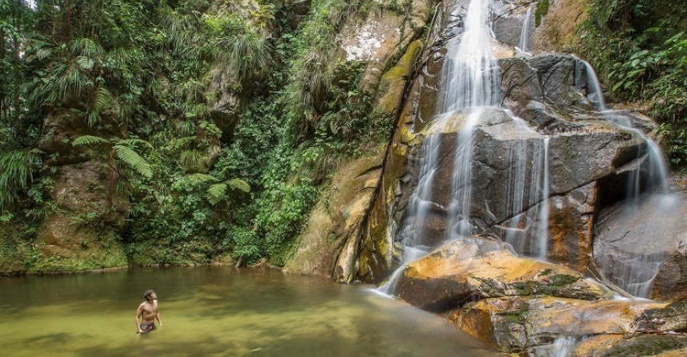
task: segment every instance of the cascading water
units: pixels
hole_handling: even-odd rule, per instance
[[[523,21],[519,43],[519,49],[523,52],[529,52],[530,31],[532,24],[531,20],[534,6],[530,6],[527,11]]]
[[[549,161],[549,138],[546,137],[543,143],[544,147],[543,164],[544,164],[542,181],[542,192],[541,196],[544,201],[541,203],[539,211],[539,225],[536,232],[537,242],[536,256],[542,259],[546,259],[548,252],[548,244],[549,236],[548,232],[549,226],[548,222],[549,218],[549,208],[548,203],[546,200],[549,196],[550,188]]]
[[[486,107],[493,106],[499,101],[499,67],[492,55],[490,13],[491,1],[471,0],[467,9],[464,32],[447,43],[448,49],[443,69],[442,95],[439,104],[439,113],[435,119],[434,130],[424,142],[421,150],[420,173],[417,186],[410,199],[403,225],[399,230],[403,247],[402,263],[406,263],[425,255],[431,247],[423,243],[425,222],[431,210],[445,211],[448,216],[448,224],[444,234],[444,240],[471,233],[472,229],[469,222],[472,175],[472,152],[474,128],[478,123]],[[452,159],[451,196],[449,201],[444,208],[431,198],[435,186],[436,174],[440,164],[438,155],[445,127],[461,127],[456,137],[455,151]],[[392,293],[398,271],[379,290],[385,293]]]
[[[641,150],[638,154],[638,160],[641,156],[646,155],[646,161],[644,168],[646,172],[647,182],[646,190],[653,190],[659,193],[664,193],[668,190],[667,174],[668,170],[661,150],[657,143],[650,138],[642,131],[634,127],[627,117],[616,112],[607,110],[603,113],[604,117],[622,129],[635,135],[641,139],[646,145],[646,150]],[[627,200],[636,202],[642,192],[641,181],[641,171],[638,167],[630,177],[628,181]]]
[[[588,62],[578,58],[575,58],[585,66],[586,76],[587,82],[587,86],[591,86],[591,90],[589,94],[588,93],[588,98],[595,104],[598,111],[602,112],[607,110],[600,83],[596,74],[593,68]]]
[[[468,108],[497,105],[499,97],[499,67],[492,54],[490,9],[491,1],[480,1],[472,0],[469,5],[465,22],[465,30],[463,34],[450,40],[447,46],[448,50],[443,72],[446,80],[443,87],[443,95],[440,107],[441,113],[447,113]]]
[[[553,357],[564,357],[568,356],[570,352],[572,352],[576,343],[576,339],[571,337],[560,337],[554,341],[552,350],[550,356]]]
[[[631,215],[638,207],[643,192],[649,192],[642,198],[644,206],[651,206],[660,211],[670,211],[676,199],[668,190],[667,174],[668,170],[661,150],[657,143],[645,134],[642,130],[635,128],[631,121],[621,112],[610,110],[606,107],[599,82],[594,70],[587,62],[580,60],[585,65],[587,78],[592,90],[591,100],[596,104],[597,108],[607,120],[622,130],[632,134],[644,142],[646,149],[638,152],[637,158],[638,166],[632,169],[631,173],[628,177],[625,202],[623,208],[623,215]],[[599,257],[598,262],[603,273],[613,276],[614,284],[633,296],[640,297],[649,297],[654,279],[657,275],[662,264],[663,257],[659,252],[648,255],[628,255],[623,257],[618,261],[614,261],[608,257]]]
[[[547,200],[549,193],[548,151],[548,137],[542,138],[521,119],[513,117],[516,131],[524,139],[515,141],[509,149],[508,160],[511,164],[508,177],[506,209],[510,216],[514,217],[505,229],[505,241],[512,245],[516,252],[527,254],[536,258],[545,259],[547,255],[548,225],[548,217],[549,213]],[[537,208],[531,217],[526,213],[521,213],[538,204]],[[528,137],[534,137],[534,140],[523,140]]]

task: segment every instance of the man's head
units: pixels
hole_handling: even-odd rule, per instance
[[[156,295],[154,290],[146,290],[144,293],[144,299],[149,300],[151,300],[155,298],[156,296],[154,295]]]

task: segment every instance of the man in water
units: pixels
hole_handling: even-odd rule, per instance
[[[156,329],[155,320],[157,320],[160,326],[163,326],[158,308],[157,295],[153,290],[148,290],[144,292],[144,297],[145,301],[140,304],[136,312],[135,319],[138,334],[145,334],[155,329]]]

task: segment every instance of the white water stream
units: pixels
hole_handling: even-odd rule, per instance
[[[534,6],[535,5],[531,5],[528,9],[524,18],[519,43],[519,49],[523,52],[529,52],[529,46],[531,30],[533,24],[532,21],[532,17]]]
[[[640,138],[645,143],[645,149],[638,151],[636,160],[639,165],[632,170],[627,181],[626,197],[623,209],[623,215],[631,215],[640,206],[640,198],[646,202],[645,207],[651,206],[658,211],[669,211],[677,198],[672,194],[668,192],[668,168],[659,145],[639,129],[621,112],[610,110],[606,106],[600,84],[594,70],[589,63],[580,60],[586,67],[587,80],[593,91],[589,99],[596,104],[598,111],[602,113],[603,117],[620,129]],[[645,298],[650,296],[652,284],[661,267],[663,258],[661,253],[654,253],[649,256],[638,254],[616,257],[617,263],[610,258],[602,256],[597,259],[603,274],[612,276],[614,284],[633,296]]]
[[[404,252],[401,262],[404,264],[423,256],[433,247],[425,245],[423,241],[426,222],[432,211],[446,212],[448,216],[448,223],[444,233],[444,240],[473,233],[469,220],[472,185],[472,153],[474,129],[479,122],[486,107],[495,106],[499,99],[499,69],[491,49],[491,1],[473,0],[469,4],[464,22],[464,32],[447,43],[448,49],[442,71],[444,80],[439,101],[439,113],[435,119],[434,129],[424,142],[421,150],[420,169],[418,184],[410,199],[406,214],[406,218],[399,231]],[[443,133],[448,126],[461,128],[457,134],[453,159],[449,164],[453,165],[451,179],[451,195],[446,206],[441,206],[432,196],[437,178],[437,173],[443,163],[438,156],[442,142]],[[396,271],[388,281],[379,290],[385,293],[392,294],[400,268]]]

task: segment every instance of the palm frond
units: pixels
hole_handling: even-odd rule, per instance
[[[84,56],[90,58],[94,58],[105,53],[105,51],[101,45],[97,42],[92,39],[88,38],[78,38],[71,41],[70,46],[70,50],[73,55],[78,56]]]
[[[33,181],[33,172],[41,165],[40,150],[31,150],[27,151],[21,150],[13,150],[0,153],[0,209],[3,209],[16,200],[19,190],[27,188],[29,184]]]

